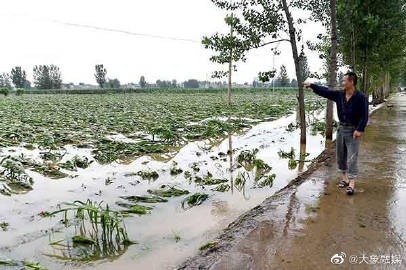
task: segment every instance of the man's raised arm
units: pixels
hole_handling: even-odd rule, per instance
[[[311,83],[306,82],[304,85],[306,88],[310,88],[313,89],[314,93],[315,93],[320,96],[327,98],[333,101],[335,101],[337,100],[339,96],[339,92],[335,90],[328,89],[327,87],[321,86]]]

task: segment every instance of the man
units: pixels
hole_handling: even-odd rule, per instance
[[[336,154],[338,170],[343,174],[342,179],[339,183],[339,187],[346,187],[347,194],[352,195],[355,191],[355,182],[358,172],[358,168],[357,161],[360,142],[360,138],[363,134],[368,121],[368,97],[360,91],[356,89],[357,79],[357,75],[353,72],[346,72],[342,85],[345,90],[332,90],[322,86],[307,82],[304,83],[304,87],[313,89],[314,93],[336,102],[338,116],[340,123],[337,131],[336,142]]]

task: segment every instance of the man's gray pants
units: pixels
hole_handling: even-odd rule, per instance
[[[357,161],[360,142],[360,138],[353,139],[353,134],[356,128],[355,126],[344,126],[340,124],[337,130],[336,141],[336,153],[337,167],[339,172],[343,173],[348,173],[348,179],[356,179],[358,172],[358,166]]]

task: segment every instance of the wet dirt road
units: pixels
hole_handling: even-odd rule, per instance
[[[406,95],[397,95],[391,99],[371,116],[365,135],[362,139],[359,157],[359,177],[356,183],[357,193],[352,196],[345,194],[345,190],[337,187],[337,179],[334,148],[326,150],[318,168],[293,184],[267,199],[260,205],[254,208],[229,225],[222,235],[213,241],[212,246],[180,265],[179,269],[349,269],[406,269],[406,179]]]

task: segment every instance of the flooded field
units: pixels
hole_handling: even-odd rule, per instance
[[[3,146],[1,151],[3,176],[0,182],[0,237],[0,260],[7,269],[21,269],[21,266],[34,267],[36,262],[49,269],[165,269],[170,269],[205,245],[236,217],[282,188],[301,171],[324,149],[323,126],[320,120],[325,113],[319,99],[312,95],[305,101],[310,113],[308,117],[308,136],[306,150],[299,146],[299,130],[296,124],[295,91],[284,93],[236,93],[236,103],[231,110],[215,101],[224,97],[219,94],[177,94],[170,97],[171,102],[157,94],[133,95],[25,97],[19,100],[1,100],[2,103],[13,107],[2,111],[1,117],[10,119],[8,127],[4,121],[1,139]],[[105,104],[116,108],[111,116],[104,115]],[[55,111],[35,108],[35,101],[38,106],[53,104]],[[196,109],[185,113],[181,106],[186,102]],[[87,107],[96,100],[102,105]],[[173,115],[165,119],[159,117],[164,114]],[[106,218],[111,224],[100,220]],[[22,132],[28,136],[18,136]],[[186,117],[190,113],[194,118]],[[23,117],[30,118],[29,123]],[[111,234],[105,235],[105,229]]]
[[[248,211],[232,223],[217,237],[211,240],[214,244],[209,248],[182,262],[178,269],[211,269],[215,270],[236,269],[336,269],[338,259],[343,269],[405,269],[406,263],[404,256],[406,247],[404,210],[405,204],[405,131],[406,95],[402,93],[393,95],[372,114],[364,136],[361,140],[359,163],[360,172],[355,185],[357,192],[352,196],[348,196],[343,188],[339,188],[334,144],[321,155],[322,159],[306,172],[291,186],[268,198],[256,207]]]

